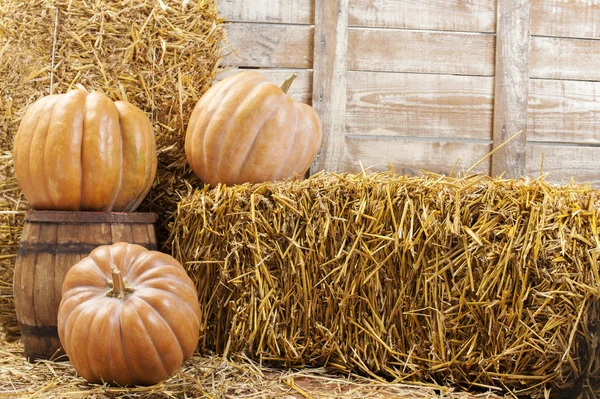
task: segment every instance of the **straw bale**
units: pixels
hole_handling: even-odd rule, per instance
[[[158,150],[158,172],[154,186],[139,210],[156,212],[159,216],[158,237],[163,244],[167,235],[165,226],[180,197],[178,193],[187,191],[190,183],[197,184],[197,179],[186,165],[183,146],[185,124],[192,107],[212,82],[220,55],[219,42],[223,39],[224,33],[216,8],[216,0],[138,1],[120,1],[98,0],[91,3],[77,0],[0,1],[0,151],[3,155],[0,176],[2,187],[1,212],[21,211],[27,207],[14,179],[10,154],[14,136],[26,107],[42,96],[52,93],[64,93],[79,83],[89,90],[102,91],[114,100],[127,100],[146,112],[154,124]],[[0,215],[0,326],[4,325],[12,331],[16,320],[12,304],[12,277],[14,262],[22,221],[22,214],[8,214]]]
[[[322,369],[278,370],[262,367],[248,359],[226,360],[221,357],[196,355],[171,377],[159,384],[149,387],[124,388],[90,384],[76,374],[70,362],[41,361],[31,364],[24,361],[22,344],[0,341],[0,397],[23,398],[155,398],[274,398],[281,399],[304,398],[390,398],[423,399],[445,398],[450,399],[500,399],[496,395],[485,393],[478,395],[469,395],[438,386],[413,386],[405,384],[380,383],[354,375],[350,376],[335,375]]]
[[[172,229],[173,253],[184,265],[198,286],[203,314],[200,349],[228,355],[244,354],[264,364],[327,366],[400,381],[433,381],[472,389],[492,387],[516,394],[543,395],[590,386],[599,374],[598,332],[600,324],[599,217],[600,191],[584,186],[553,186],[542,180],[507,180],[478,176],[455,178],[429,174],[413,178],[386,173],[369,174],[318,174],[306,180],[200,189],[181,199]]]

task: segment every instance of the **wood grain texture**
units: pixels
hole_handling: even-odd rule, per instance
[[[388,0],[384,1],[350,0],[349,17],[349,25],[354,26],[383,27],[390,28],[419,29],[477,32],[495,32],[496,21],[495,14],[495,0],[480,0],[476,1],[462,0]]]
[[[308,104],[311,104],[312,99],[313,81],[313,72],[309,69],[265,69],[260,69],[259,71],[264,75],[273,83],[279,86],[290,74],[295,73],[297,76],[288,92],[292,99],[296,101]],[[244,68],[230,68],[219,73],[216,77],[217,82],[227,77],[250,69]]]
[[[492,168],[491,173],[495,176],[503,174],[507,178],[518,178],[526,174],[526,154],[528,109],[529,67],[531,0],[498,0],[496,50],[496,67],[494,109],[493,138],[494,148],[501,146],[514,135],[521,132],[518,136],[494,153],[492,157]]]
[[[135,212],[131,213],[117,212],[81,212],[59,211],[41,211],[31,210],[26,213],[25,220],[32,222],[67,223],[141,223],[145,224],[150,223],[155,223],[157,219],[156,214],[148,212]]]
[[[573,143],[600,144],[600,82],[545,80],[531,79],[529,85],[529,103],[528,140],[535,141]]]
[[[539,37],[532,37],[531,41],[530,70],[530,77],[534,78],[600,81],[600,40],[592,40],[561,38]]]
[[[219,0],[218,5],[218,10],[221,16],[227,21],[265,22],[274,23],[301,24],[312,24],[314,20],[314,0],[254,0],[250,1],[246,0]]]
[[[227,39],[229,46],[234,52],[228,52],[228,47],[225,48],[226,53],[220,65],[244,67],[289,68],[312,68],[313,46],[313,27],[304,25],[289,25],[246,23],[227,24]]]
[[[348,71],[346,130],[347,134],[384,135],[477,139],[491,140],[492,136],[494,79],[489,77],[368,72]]]
[[[350,28],[348,35],[348,70],[357,70],[448,74],[494,76],[494,47],[495,39],[493,35],[481,34],[437,32],[409,31],[390,29],[370,29]]]
[[[532,12],[531,16],[532,34],[536,35],[581,38],[600,39],[600,2],[587,0],[532,0]]]
[[[574,182],[579,183],[590,183],[595,187],[600,187],[600,151],[600,147],[570,146],[550,145],[533,143],[529,143],[527,150],[527,172],[528,176],[533,177],[539,176],[540,167],[542,164],[542,155],[543,157],[543,165],[542,169],[543,173],[548,173],[547,181],[559,184],[568,184],[572,177]]]
[[[488,154],[491,149],[491,144],[474,142],[449,142],[416,140],[393,138],[384,139],[375,137],[371,138],[349,136],[345,139],[346,149],[343,159],[342,166],[343,170],[356,173],[360,172],[363,168],[373,170],[387,170],[390,162],[397,174],[419,175],[422,170],[448,175],[454,171],[453,176],[464,172]],[[489,173],[490,163],[488,159],[475,168],[472,173],[482,172]]]
[[[322,123],[323,138],[320,152],[310,169],[310,174],[321,170],[334,171],[343,171],[340,164],[341,156],[344,148],[343,137],[345,125],[347,72],[346,66],[348,45],[348,0],[315,0],[314,65],[313,70],[313,86],[312,105],[319,115]]]

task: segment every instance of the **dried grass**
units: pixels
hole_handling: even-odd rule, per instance
[[[432,386],[428,387],[399,384],[386,384],[355,376],[339,376],[322,369],[278,370],[261,367],[249,359],[241,358],[235,361],[213,356],[195,356],[171,377],[162,383],[149,387],[122,388],[89,384],[77,375],[69,362],[42,361],[32,364],[26,362],[23,358],[23,346],[19,343],[0,342],[0,398],[105,398],[258,398],[390,398],[421,399],[443,398],[452,399],[498,399],[499,397],[489,393],[474,395],[452,391],[448,388]]]
[[[398,381],[431,381],[472,389],[491,388],[517,395],[530,394],[543,397],[546,393],[589,386],[599,374],[598,321],[600,315],[599,220],[600,191],[584,186],[553,186],[541,180],[505,180],[479,176],[453,178],[430,174],[418,177],[402,177],[389,172],[365,175],[318,174],[304,181],[199,189],[181,200],[172,230],[173,255],[183,262],[197,284],[204,312],[200,348],[227,355],[243,353],[263,364],[328,366],[344,371],[353,370],[381,380],[382,376]]]
[[[178,192],[187,192],[190,182],[197,185],[197,179],[186,165],[183,147],[184,128],[191,109],[213,80],[220,55],[219,43],[225,35],[216,8],[216,0],[189,0],[163,1],[159,0],[129,1],[34,0],[22,1],[7,0],[0,2],[0,136],[2,200],[0,207],[2,211],[22,210],[26,206],[14,180],[10,155],[13,138],[26,107],[42,96],[52,93],[64,93],[79,83],[91,90],[103,91],[114,100],[127,100],[145,111],[154,123],[159,159],[157,178],[152,190],[139,210],[157,212],[161,223],[157,228],[158,239],[165,244],[167,233],[165,227],[180,198]],[[1,218],[0,249],[0,324],[12,329],[16,322],[12,306],[12,271],[22,220],[21,215],[3,214]]]

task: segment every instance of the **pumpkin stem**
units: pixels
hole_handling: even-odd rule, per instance
[[[120,271],[113,267],[112,273],[113,287],[111,291],[111,296],[118,297],[116,298],[122,299],[126,295],[126,291],[125,284],[123,277]]]
[[[283,92],[287,94],[288,91],[294,80],[297,76],[297,74],[293,73],[287,78],[285,80],[281,85],[280,87]]]

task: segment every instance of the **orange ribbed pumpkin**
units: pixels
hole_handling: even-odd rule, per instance
[[[16,178],[26,198],[34,209],[43,210],[94,211],[132,211],[139,205],[150,189],[156,175],[157,159],[153,128],[147,116],[139,109],[127,102],[121,101],[113,102],[105,94],[77,89],[64,94],[45,96],[30,106],[24,115],[14,141],[13,154]]]
[[[320,120],[315,110],[307,105],[293,101],[286,92],[292,79],[288,79],[281,88],[269,82],[265,76],[255,71],[247,71],[228,77],[211,87],[197,103],[191,115],[185,139],[185,149],[188,162],[198,177],[203,181],[212,185],[222,183],[230,185],[248,182],[252,183],[279,180],[294,176],[302,177],[316,156],[321,145],[322,133]]]
[[[71,268],[65,278],[62,288],[62,298],[58,312],[58,332],[61,343],[77,372],[88,381],[97,383],[106,382],[121,385],[151,385],[159,382],[178,369],[193,353],[198,343],[200,322],[200,307],[195,286],[181,265],[170,256],[156,251],[150,251],[141,246],[122,242],[96,248],[85,258]]]

